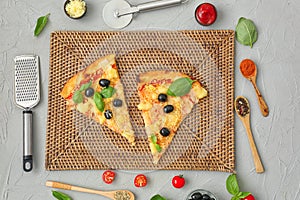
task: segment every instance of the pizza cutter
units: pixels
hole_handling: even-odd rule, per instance
[[[120,29],[125,27],[131,23],[134,14],[137,13],[144,11],[148,11],[156,9],[164,8],[177,5],[184,3],[189,0],[163,0],[153,1],[137,5],[130,5],[127,1],[123,0],[112,0],[106,4],[103,9],[103,18],[105,23],[110,27],[116,29]]]

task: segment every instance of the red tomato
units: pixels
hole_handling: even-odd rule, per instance
[[[137,187],[145,187],[147,184],[147,177],[145,175],[141,174],[140,174],[136,176],[134,180],[134,185]]]
[[[73,96],[73,93],[70,93],[69,96],[66,97],[66,99],[71,100]]]
[[[254,196],[251,194],[246,197],[241,200],[255,200]]]
[[[115,173],[113,171],[107,170],[103,172],[102,177],[103,181],[108,184],[110,184],[114,181],[115,175]]]
[[[172,185],[176,188],[182,188],[185,184],[185,178],[184,180],[183,175],[177,175],[179,176],[174,176],[172,180]]]

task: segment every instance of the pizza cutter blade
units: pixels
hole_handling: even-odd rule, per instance
[[[132,20],[133,16],[133,14],[143,11],[148,11],[156,9],[168,7],[178,5],[184,3],[189,0],[163,0],[153,1],[137,5],[131,6],[127,1],[123,0],[112,0],[106,4],[103,9],[103,18],[105,23],[110,27],[116,29],[120,29],[125,27],[129,25]]]

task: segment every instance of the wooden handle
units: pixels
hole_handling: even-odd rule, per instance
[[[107,192],[96,190],[76,186],[63,183],[52,181],[46,181],[46,186],[54,188],[62,189],[67,190],[77,191],[82,192],[96,194],[104,196],[111,198],[111,192]]]
[[[50,181],[46,181],[46,186],[49,187],[61,189],[67,190],[71,190],[72,186],[70,185],[58,182]]]
[[[256,81],[251,80],[251,82],[253,85],[255,90],[259,105],[260,109],[261,112],[264,117],[267,117],[269,113],[269,109],[265,101],[258,88],[255,82]]]
[[[257,93],[257,97],[259,102],[261,112],[264,117],[267,117],[269,113],[269,110],[267,105],[263,97],[261,96],[263,95],[258,95]]]
[[[135,200],[134,194],[130,191],[126,190],[122,190],[104,191],[97,190],[81,187],[75,186],[58,182],[52,181],[46,181],[46,186],[60,189],[76,191],[88,193],[101,195],[113,200],[114,198],[115,200],[115,193],[119,191],[128,193],[130,196],[130,200]]]
[[[258,173],[262,173],[264,172],[264,168],[261,161],[260,157],[255,144],[251,130],[249,121],[244,121],[244,125],[246,129],[247,134],[250,146],[253,158],[256,169],[257,174]]]

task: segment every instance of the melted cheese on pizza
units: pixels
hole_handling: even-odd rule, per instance
[[[162,93],[166,94],[170,84],[160,84],[162,85],[147,83],[139,87],[139,93],[141,101],[137,108],[143,111],[143,116],[145,124],[145,128],[147,133],[150,144],[151,151],[153,155],[159,153],[151,141],[151,135],[155,135],[157,138],[157,144],[164,149],[168,147],[172,140],[179,126],[182,121],[191,111],[193,107],[199,100],[207,95],[207,91],[203,88],[201,86],[199,82],[195,82],[192,87],[192,88],[188,94],[182,97],[176,97],[168,96],[167,102],[162,102],[158,101],[158,95]],[[170,136],[165,137],[160,134],[160,130],[164,127],[167,127],[170,131]],[[166,105],[172,105],[175,109],[169,113],[165,113],[163,110]]]
[[[119,133],[125,137],[134,145],[134,133],[130,122],[129,115],[125,98],[123,90],[123,86],[120,80],[115,61],[115,55],[109,55],[99,59],[90,65],[85,69],[81,71],[75,75],[67,82],[62,91],[61,94],[67,101],[67,109],[76,109],[80,112],[98,122],[108,127],[112,130]],[[99,84],[100,79],[106,79],[110,81],[109,86],[114,88],[114,93],[111,97],[105,98],[103,97],[102,101],[104,102],[104,111],[102,112],[98,109],[93,96],[86,96],[84,91],[80,91],[82,86],[87,84],[91,82],[90,88],[94,89],[94,94],[99,93],[104,89]],[[74,102],[73,95],[79,91],[81,93],[83,100],[79,102]],[[122,106],[118,107],[113,106],[113,99],[118,99],[122,101]],[[109,119],[105,117],[105,111],[111,111],[113,117]]]

